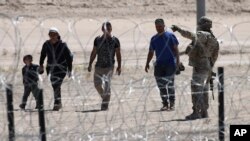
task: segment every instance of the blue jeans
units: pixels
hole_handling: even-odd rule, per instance
[[[169,104],[174,104],[175,100],[175,92],[174,83],[174,79],[176,68],[173,66],[155,66],[154,73],[155,78],[157,83],[157,85],[160,91],[160,95],[162,100],[163,105],[168,105],[168,101],[171,103]]]

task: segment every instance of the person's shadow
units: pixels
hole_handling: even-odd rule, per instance
[[[94,109],[93,110],[89,110],[77,111],[74,112],[78,112],[87,113],[92,112],[99,112],[103,110],[98,109]]]
[[[180,121],[191,121],[193,120],[185,119],[171,119],[173,120],[160,121],[161,122],[167,122]]]
[[[163,112],[165,111],[157,110],[152,110],[150,111],[148,112]]]
[[[175,119],[163,121],[159,121],[162,122],[167,122],[180,121],[192,121],[197,119],[187,119],[183,118],[185,119]],[[159,110],[152,110],[148,112],[171,112],[174,110],[167,110],[163,111]]]

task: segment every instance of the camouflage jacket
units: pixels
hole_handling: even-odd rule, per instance
[[[219,44],[217,40],[213,35],[212,33],[204,31],[197,31],[197,33],[194,33],[181,29],[177,31],[184,37],[192,40],[193,42],[193,44],[189,52],[188,51],[189,59],[189,65],[194,67],[198,67],[206,69],[211,69],[216,61],[218,57],[219,48]]]

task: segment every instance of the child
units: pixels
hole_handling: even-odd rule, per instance
[[[23,63],[24,61],[25,65],[22,69],[23,82],[24,88],[24,94],[22,98],[22,102],[19,106],[20,108],[24,110],[26,105],[27,100],[30,94],[30,92],[32,92],[34,97],[35,97],[36,102],[36,106],[35,109],[39,108],[38,107],[37,102],[37,98],[39,91],[38,84],[37,82],[39,78],[38,77],[38,70],[39,66],[35,64],[32,64],[33,58],[31,55],[25,55],[23,58]]]

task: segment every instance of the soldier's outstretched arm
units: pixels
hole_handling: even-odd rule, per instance
[[[181,29],[177,31],[182,35],[182,36],[191,40],[194,41],[196,37],[196,34],[187,30],[186,30]]]
[[[195,40],[196,36],[196,34],[187,30],[182,29],[176,25],[172,25],[172,27],[171,27],[174,32],[177,31],[184,37],[192,40],[193,42]]]

